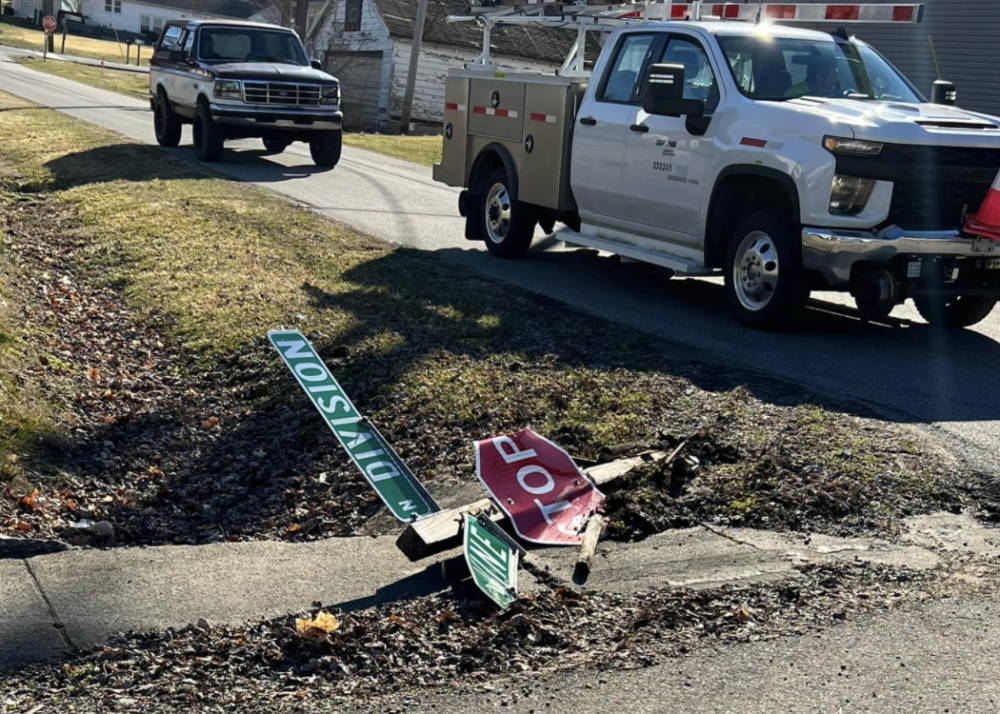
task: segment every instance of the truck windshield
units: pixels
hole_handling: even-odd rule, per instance
[[[229,28],[217,27],[203,27],[200,34],[199,57],[202,61],[213,63],[224,62],[267,62],[284,63],[305,66],[309,64],[301,44],[297,37],[289,32],[250,27]]]
[[[782,101],[806,96],[920,103],[923,99],[913,86],[887,61],[868,45],[858,41],[844,42],[749,36],[719,37],[720,42],[740,91],[746,96],[760,100]]]

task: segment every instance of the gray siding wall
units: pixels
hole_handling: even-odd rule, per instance
[[[915,25],[853,24],[846,27],[850,33],[874,46],[911,80],[924,95],[929,97],[932,84],[937,77],[931,49],[932,39],[942,78],[955,83],[959,93],[959,105],[967,109],[1000,116],[1000,78],[996,72],[1000,67],[1000,0],[925,0],[924,23]],[[830,31],[830,24],[818,29]]]

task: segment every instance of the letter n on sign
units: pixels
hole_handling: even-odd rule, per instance
[[[530,542],[552,545],[581,545],[582,531],[590,515],[601,506],[604,497],[584,475],[565,451],[553,443],[529,430],[523,430],[512,436],[502,436],[475,442],[477,475],[499,507],[509,516],[519,536]]]

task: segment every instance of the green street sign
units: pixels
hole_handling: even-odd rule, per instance
[[[268,337],[352,460],[397,519],[406,522],[438,512],[440,508],[384,438],[368,420],[360,414],[305,337],[299,331],[269,331]]]
[[[519,556],[522,549],[488,518],[483,516],[475,517],[466,513],[465,518],[464,541],[465,558],[477,587],[503,609],[516,599]]]

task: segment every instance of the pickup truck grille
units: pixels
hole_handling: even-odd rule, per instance
[[[244,102],[273,106],[298,107],[318,107],[321,102],[321,90],[320,85],[291,83],[243,81]]]
[[[892,145],[885,148],[882,159],[896,164],[903,171],[894,181],[894,188],[888,223],[912,230],[951,230],[960,227],[963,208],[971,212],[978,211],[1000,169],[1000,150],[921,146],[908,146]]]

